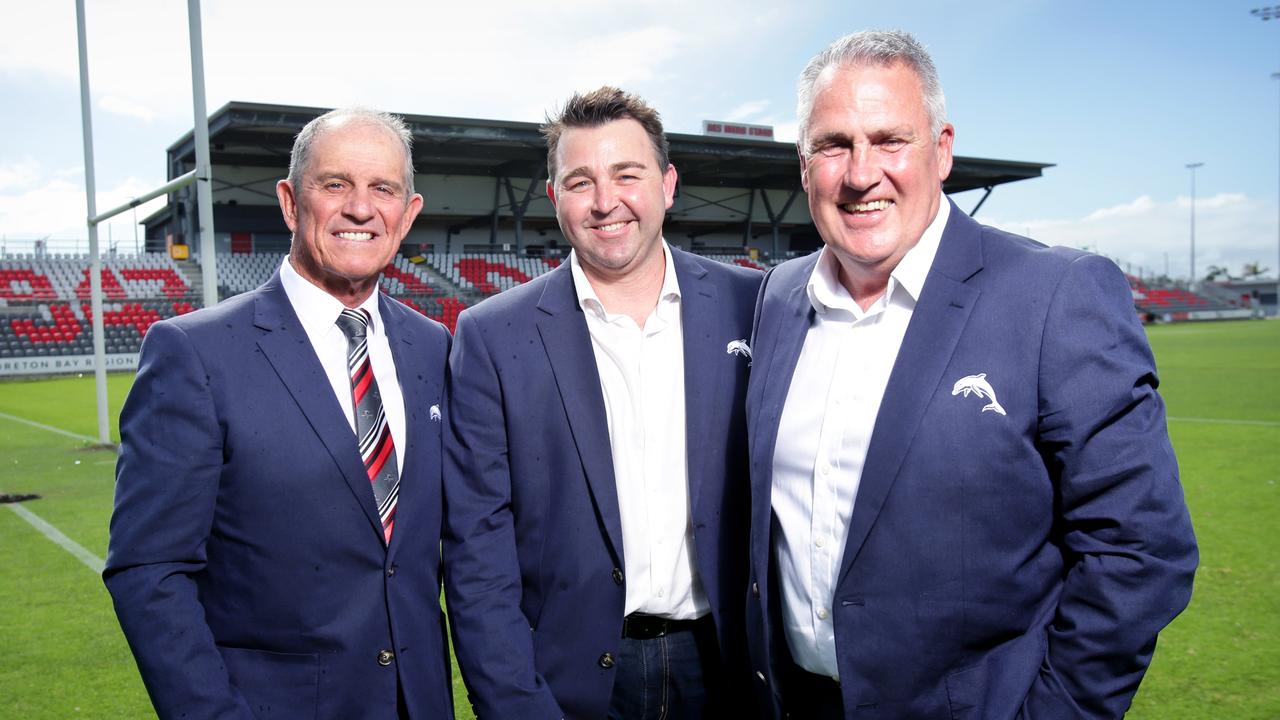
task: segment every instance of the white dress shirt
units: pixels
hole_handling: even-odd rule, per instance
[[[688,488],[681,296],[669,247],[663,242],[665,273],[657,304],[641,328],[629,315],[606,312],[574,252],[569,257],[577,296],[586,319],[604,399],[620,513],[625,574],[625,614],[637,612],[675,619],[694,619],[709,612],[709,604],[697,573],[694,559]]]
[[[838,259],[824,246],[806,288],[817,318],[806,334],[784,406],[773,456],[772,505],[775,520],[774,549],[781,591],[784,632],[793,660],[806,671],[838,679],[832,606],[848,530],[874,425],[889,378],[949,215],[949,203],[943,195],[936,217],[892,272],[884,294],[864,312],[839,281]]]
[[[286,255],[280,270],[282,286],[328,378],[332,389],[354,434],[355,422],[351,382],[347,367],[348,340],[336,321],[345,306],[330,294],[298,274]],[[368,352],[394,443],[398,470],[402,468],[406,438],[405,433],[406,422],[403,398],[384,326],[381,322],[378,304],[380,291],[376,290],[359,306],[369,312],[371,318],[367,332]]]

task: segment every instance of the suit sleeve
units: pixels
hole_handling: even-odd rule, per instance
[[[204,616],[194,577],[206,566],[206,543],[213,521],[222,461],[222,434],[205,369],[185,332],[171,323],[158,323],[151,328],[142,347],[139,371],[121,414],[121,446],[107,560],[103,575],[123,631],[128,640],[157,713],[162,718],[249,718],[253,715],[231,682]]]
[[[1085,717],[1120,717],[1127,709],[1154,651],[1157,633],[1189,603],[1197,550],[1167,429],[1164,405],[1158,394],[1154,361],[1135,313],[1128,284],[1112,262],[1094,255],[1074,260],[1054,292],[1041,345],[1039,447],[1057,487],[1058,525],[1054,534],[1061,538],[1067,573],[1057,611],[1048,632],[1048,653],[1022,708],[1024,718]]]
[[[459,319],[450,360],[449,393],[452,413],[446,443],[444,484],[446,517],[443,538],[446,601],[455,645],[455,653],[478,718],[560,718],[564,716],[544,679],[536,671],[531,627],[520,606],[522,587],[511,504],[512,493],[501,379],[496,370],[479,325],[465,312]]]

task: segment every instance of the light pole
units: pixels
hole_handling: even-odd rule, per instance
[[[1278,249],[1276,273],[1277,281],[1276,310],[1276,316],[1280,318],[1280,179],[1278,179],[1277,194],[1277,245]],[[1280,80],[1280,72],[1274,72],[1269,76],[1274,80]],[[1278,178],[1280,178],[1280,153],[1278,153]],[[1280,120],[1280,113],[1278,113],[1278,120]]]
[[[1276,274],[1277,278],[1276,316],[1280,318],[1280,185],[1277,187],[1277,237],[1278,249]],[[1252,15],[1264,21],[1268,21],[1274,18],[1280,20],[1280,4],[1255,8],[1250,11]],[[1269,76],[1274,80],[1280,80],[1280,72],[1274,72]]]
[[[1195,262],[1195,205],[1196,201],[1195,180],[1195,170],[1205,164],[1202,162],[1188,163],[1185,167],[1190,170],[1191,176],[1191,201],[1190,224],[1190,274],[1189,287],[1193,289],[1196,281]]]

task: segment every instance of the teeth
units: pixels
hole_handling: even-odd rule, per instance
[[[891,206],[892,202],[888,200],[879,200],[863,203],[847,203],[841,207],[848,212],[867,212],[879,210],[886,210]]]
[[[363,232],[340,232],[336,235],[344,240],[363,241],[371,240],[373,236],[373,233]]]
[[[606,232],[611,232],[622,228],[628,223],[624,222],[619,222],[597,227],[598,229]]]

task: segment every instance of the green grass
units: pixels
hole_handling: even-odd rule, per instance
[[[1202,563],[1190,607],[1165,631],[1129,717],[1143,719],[1280,718],[1280,576],[1277,523],[1280,502],[1280,321],[1195,324],[1150,329],[1170,418],[1170,428],[1200,546]],[[0,507],[0,717],[45,718],[150,718],[150,705],[99,578],[76,559],[38,533],[14,513]],[[0,418],[0,492],[37,492],[43,498],[24,505],[101,558],[105,553],[112,494],[113,452],[87,449],[84,442]],[[98,435],[92,377],[0,383],[0,411],[91,437]],[[110,417],[115,418],[132,378],[125,374],[109,377]],[[453,685],[461,719],[471,718],[459,680]],[[1206,419],[1262,422],[1254,425],[1202,422]]]

